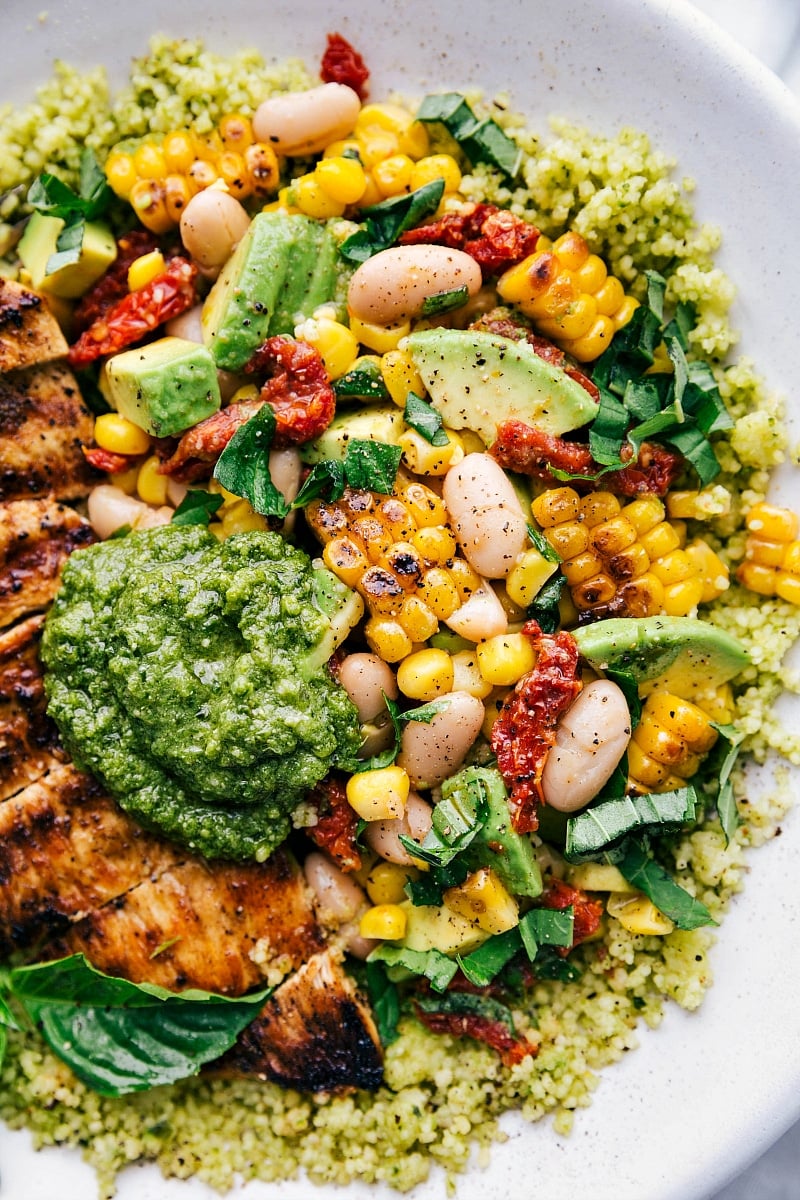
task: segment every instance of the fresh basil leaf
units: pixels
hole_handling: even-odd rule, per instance
[[[370,961],[365,964],[366,987],[375,1019],[381,1043],[385,1047],[396,1041],[399,1035],[398,1028],[400,1013],[400,1002],[397,986],[387,976],[385,964],[378,961]]]
[[[560,623],[560,615],[559,604],[562,591],[566,583],[565,577],[559,572],[546,581],[527,610],[526,615],[529,619],[535,619],[541,627],[543,633],[553,633],[558,630]]]
[[[394,485],[402,453],[402,448],[373,440],[350,439],[347,444],[343,466],[347,482],[352,488],[370,490],[386,494],[390,493]]]
[[[531,525],[527,523],[527,530],[529,539],[534,547],[546,561],[553,563],[560,564],[562,561],[561,557],[551,544],[547,541],[546,537]]]
[[[458,141],[469,134],[477,124],[477,119],[471,107],[461,93],[450,92],[425,95],[417,111],[416,119],[428,123],[436,122],[444,125],[453,138]]]
[[[76,220],[68,220],[59,233],[56,243],[56,252],[50,255],[46,263],[45,274],[52,275],[64,267],[79,262],[81,255],[86,225],[83,217],[77,216]]]
[[[443,427],[443,420],[439,411],[411,390],[407,396],[404,411],[404,420],[406,424],[417,432],[427,441],[434,446],[441,447],[449,444],[449,438]]]
[[[399,751],[403,727],[407,723],[411,721],[430,723],[437,714],[445,710],[449,704],[448,697],[402,712],[398,704],[383,693],[384,701],[394,728],[394,744],[379,754],[357,763],[355,773],[361,773],[368,770],[380,769],[393,763]]]
[[[347,238],[340,248],[340,255],[349,263],[362,263],[375,254],[392,246],[403,233],[436,212],[444,192],[444,179],[437,179],[413,191],[364,209],[362,214],[365,220],[365,227]]]
[[[340,499],[344,493],[346,485],[344,464],[337,460],[324,460],[314,465],[291,505],[293,510],[302,508],[321,497],[327,501],[334,501]]]
[[[693,467],[703,485],[710,483],[720,473],[721,467],[713,448],[703,433],[694,423],[687,420],[683,427],[664,435],[662,439],[679,450]]]
[[[457,887],[464,883],[471,869],[463,858],[456,857],[446,865],[435,865],[421,875],[418,880],[409,880],[403,890],[415,906],[442,906],[444,892],[451,887]],[[417,844],[406,838],[403,844],[413,855],[418,848]],[[410,844],[415,848],[410,850]]]
[[[358,399],[365,400],[386,400],[390,398],[379,364],[371,359],[366,358],[360,360],[344,375],[335,380],[332,386],[338,400]]]
[[[589,448],[594,460],[604,466],[615,468],[625,465],[620,453],[624,443],[630,419],[627,409],[615,396],[601,386],[598,411],[590,427],[589,434]]]
[[[458,971],[457,963],[441,952],[433,949],[426,951],[416,951],[405,947],[382,943],[368,957],[367,963],[382,962],[388,967],[398,967],[428,979],[433,990],[443,992]]]
[[[581,968],[558,953],[557,948],[544,946],[539,949],[535,962],[535,974],[538,980],[557,980],[564,983],[577,981],[581,975]]]
[[[665,334],[664,341],[668,355],[673,365],[674,373],[673,383],[674,395],[673,404],[676,411],[676,423],[682,423],[684,419],[684,411],[682,406],[684,392],[689,379],[689,370],[685,354],[680,342],[677,338]]]
[[[19,1030],[20,1026],[13,1012],[2,995],[0,995],[0,1031],[9,1028],[15,1030]],[[0,986],[2,986],[2,981],[0,981]]]
[[[708,776],[715,778],[717,787],[716,806],[721,825],[727,844],[733,836],[739,824],[738,810],[730,776],[738,756],[744,736],[743,732],[733,725],[711,722],[719,734],[720,740],[707,761],[706,766]]]
[[[422,996],[415,997],[415,1002],[422,1011],[429,1013],[443,1013],[475,1017],[502,1025],[513,1035],[517,1036],[511,1012],[506,1005],[490,997],[463,992],[448,992],[440,997]]]
[[[623,669],[609,668],[604,673],[606,677],[617,685],[623,693],[631,716],[631,726],[633,730],[638,725],[641,715],[642,704],[639,696],[638,683],[632,672]]]
[[[63,959],[14,969],[10,975],[12,993],[31,1020],[40,1027],[45,1041],[85,1084],[102,1095],[117,1096],[175,1082],[197,1073],[202,1065],[219,1057],[232,1045],[242,1030],[255,1018],[273,989],[234,999],[194,989],[176,994],[151,984],[136,984],[106,975],[91,966],[81,953]]]
[[[685,410],[693,416],[699,428],[708,436],[713,433],[733,428],[734,422],[724,403],[711,367],[706,362],[694,361],[688,364],[689,379],[683,401]]]
[[[479,947],[464,957],[457,956],[457,962],[466,978],[475,985],[481,987],[487,986],[522,948],[522,940],[518,928],[513,928],[503,933],[491,937]]]
[[[99,164],[92,150],[86,148],[82,154],[80,163],[79,184],[79,193],[86,206],[85,213],[88,217],[99,215],[108,205],[112,199],[113,193],[107,182],[105,173]]]
[[[688,350],[689,334],[696,324],[696,308],[691,302],[679,301],[672,319],[665,327],[664,333],[676,338],[684,350]]]
[[[213,476],[226,490],[246,499],[258,514],[284,518],[289,511],[289,506],[272,481],[269,468],[269,451],[276,427],[276,419],[271,407],[266,404],[238,428],[218,459]]]
[[[623,876],[635,887],[644,893],[661,912],[672,920],[678,929],[689,931],[700,927],[717,924],[705,906],[674,881],[667,871],[650,856],[644,845],[632,839],[626,846],[624,854],[616,863]]]
[[[662,411],[667,404],[672,383],[671,375],[657,374],[628,380],[623,397],[623,403],[633,421],[640,423],[646,422]]]
[[[81,211],[81,199],[66,184],[57,177],[47,172],[43,172],[32,183],[27,194],[27,201],[36,212],[65,219],[72,213]]]
[[[469,297],[468,287],[464,285],[459,288],[435,293],[425,297],[421,311],[422,317],[442,314],[459,307],[465,303]]]
[[[27,198],[30,205],[38,212],[68,221],[75,215],[91,220],[101,214],[111,201],[113,193],[109,186],[93,152],[89,148],[83,150],[80,166],[79,195],[55,176],[47,172],[42,173],[29,188]]]
[[[678,829],[696,817],[697,793],[692,786],[669,792],[617,797],[596,803],[568,820],[565,853],[569,861],[578,862],[593,858],[634,832],[649,830],[661,833]]]
[[[478,119],[464,97],[458,93],[431,94],[424,98],[417,112],[417,119],[426,123],[434,122],[442,124],[459,145],[472,164],[487,163],[497,167],[512,179],[517,175],[521,162],[521,151],[492,118]]]
[[[128,522],[115,530],[110,534],[108,540],[119,539],[125,537],[132,532],[132,527]]]
[[[223,495],[210,493],[201,489],[190,489],[186,494],[174,512],[171,523],[177,525],[187,525],[196,524],[208,526],[211,516],[216,513],[224,501]]]
[[[659,321],[663,321],[664,300],[666,289],[666,281],[664,277],[654,270],[647,270],[645,274],[647,285],[647,304],[651,311],[658,317]]]
[[[545,945],[566,948],[572,946],[574,934],[574,910],[571,906],[562,910],[539,908],[532,909],[521,918],[519,926],[520,937],[530,961],[534,962],[541,947]]]

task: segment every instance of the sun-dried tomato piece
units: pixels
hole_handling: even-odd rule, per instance
[[[367,92],[366,83],[370,74],[362,57],[340,33],[327,34],[327,46],[322,59],[320,74],[323,82],[334,82],[344,84],[352,88],[363,102]]]
[[[263,407],[263,400],[254,400],[235,403],[213,414],[183,434],[174,450],[161,462],[160,473],[185,483],[210,476],[212,468],[239,427],[243,425]]]
[[[524,338],[532,348],[538,357],[556,367],[561,369],[587,391],[595,400],[599,400],[599,389],[577,366],[564,351],[546,339],[536,334],[525,324],[508,316],[506,310],[496,309],[484,315],[470,325],[470,329],[494,334],[518,341]]]
[[[574,908],[573,939],[571,947],[562,947],[557,950],[563,958],[577,945],[594,935],[600,924],[603,912],[603,901],[598,898],[589,896],[583,889],[572,886],[558,879],[552,879],[539,901],[543,907],[554,910],[563,910],[570,907]]]
[[[97,470],[110,474],[119,474],[129,469],[133,461],[132,457],[109,451],[98,446],[90,447],[83,446],[82,451],[88,463]]]
[[[538,1046],[525,1038],[514,1036],[502,1021],[471,1013],[461,1013],[438,1011],[428,1011],[415,1004],[416,1017],[433,1032],[458,1037],[467,1036],[486,1044],[497,1052],[505,1066],[510,1067],[518,1063],[528,1056],[535,1056],[538,1052]]]
[[[158,242],[154,234],[146,230],[135,229],[117,239],[117,258],[78,303],[73,314],[73,328],[78,335],[87,329],[115,303],[128,293],[128,269],[137,258],[158,248]]]
[[[544,801],[541,780],[547,753],[555,741],[556,724],[581,690],[582,684],[577,675],[578,651],[575,639],[566,630],[552,635],[543,634],[537,622],[528,620],[521,631],[532,640],[537,653],[536,665],[520,681],[504,705],[492,729],[491,744],[508,791],[513,828],[521,833],[536,831],[538,824],[538,806]]]
[[[318,352],[308,343],[283,335],[278,335],[268,339],[257,349],[245,368],[245,372],[258,375],[266,373],[270,376],[261,387],[260,399],[272,406],[276,419],[276,429],[272,444],[279,448],[305,443],[320,435],[330,424],[335,413],[335,395],[322,359]]]
[[[521,261],[533,252],[539,237],[539,230],[508,211],[491,204],[480,203],[475,205],[470,212],[446,214],[434,222],[406,232],[398,239],[400,244],[435,243],[462,250],[478,262],[484,274],[495,274]]]
[[[306,833],[319,848],[325,850],[343,872],[353,872],[361,867],[361,855],[356,842],[358,823],[358,816],[347,800],[345,786],[341,778],[330,776],[316,785],[306,798],[306,804],[314,806],[319,814],[317,824],[306,829]]]
[[[588,447],[582,443],[572,442],[516,420],[500,422],[497,428],[497,437],[489,451],[505,469],[535,477],[556,485],[565,482],[553,474],[554,470],[578,476],[597,476],[597,480],[571,479],[567,482],[579,492],[600,488],[628,497],[644,494],[665,495],[683,470],[683,457],[677,452],[654,443],[645,442],[641,445],[637,462],[620,469],[599,474],[603,469],[593,458]],[[631,446],[623,446],[621,453],[624,457],[633,455]]]
[[[164,271],[145,286],[127,294],[117,301],[85,331],[69,350],[69,362],[75,368],[82,368],[102,357],[113,354],[139,341],[163,323],[181,314],[196,302],[196,281],[198,268],[180,255],[169,260]]]

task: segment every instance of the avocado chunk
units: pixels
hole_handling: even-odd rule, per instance
[[[343,460],[350,440],[375,440],[391,445],[398,445],[400,436],[405,428],[402,410],[392,403],[369,406],[359,413],[348,412],[335,417],[330,426],[317,438],[299,447],[303,462],[314,464],[324,460]]]
[[[218,367],[232,371],[240,371],[265,338],[277,334],[292,334],[296,323],[311,315],[320,305],[334,298],[339,282],[338,240],[333,228],[301,215],[272,211],[257,214],[208,295],[203,310],[203,335]]]
[[[403,901],[399,907],[405,912],[407,921],[405,935],[398,944],[417,951],[437,950],[446,955],[465,954],[475,949],[489,938],[489,933],[445,906],[415,906],[409,901]]]
[[[498,771],[471,767],[464,774],[481,781],[484,798],[488,805],[488,816],[464,854],[470,868],[490,867],[512,895],[536,898],[542,893],[543,888],[541,872],[532,843],[529,838],[516,832],[512,827],[506,788]],[[442,786],[444,796],[446,785]]]
[[[219,410],[221,399],[216,367],[209,351],[197,343],[174,337],[165,337],[154,342],[121,353],[108,360],[105,376],[105,385],[109,401],[116,407],[119,413],[152,435],[158,437],[177,435]]]
[[[688,617],[664,617],[637,619],[618,618],[601,621],[573,631],[580,654],[595,668],[602,670],[612,669],[628,671],[640,685],[657,680],[659,685],[681,697],[699,704],[723,684],[735,677],[750,662],[748,653],[736,639],[707,622]]]
[[[113,235],[107,225],[101,222],[86,222],[84,230],[83,241],[78,261],[63,267],[51,274],[46,274],[49,258],[57,252],[56,241],[65,224],[61,218],[34,213],[29,220],[18,246],[20,260],[30,276],[32,288],[65,299],[80,297],[117,258],[117,246]]]
[[[409,353],[428,391],[433,405],[441,414],[445,424],[454,429],[466,428],[478,434],[489,447],[496,439],[497,425],[508,420],[518,420],[557,436],[582,426],[593,418],[598,410],[598,403],[563,370],[539,358],[528,344],[480,331],[448,329],[432,329],[413,333],[403,340],[401,347]]]

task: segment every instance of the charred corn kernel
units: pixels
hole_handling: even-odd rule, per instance
[[[165,135],[161,149],[169,172],[181,174],[187,172],[195,158],[195,147],[193,138],[188,131],[173,131]]]
[[[394,540],[391,533],[375,514],[363,517],[357,518],[352,522],[352,532],[355,538],[363,545],[367,558],[376,565],[388,552],[391,548]]]
[[[634,527],[639,535],[645,534],[663,521],[665,513],[664,505],[658,497],[652,496],[643,496],[624,506],[622,513]]]
[[[420,397],[425,395],[425,386],[410,356],[406,352],[399,350],[392,350],[383,355],[380,361],[381,373],[387,389],[392,399],[400,408],[404,408],[409,392],[413,392]]]
[[[557,553],[561,559],[571,559],[589,549],[590,541],[590,533],[585,523],[577,521],[565,521],[547,529],[545,536],[548,542]]]
[[[159,459],[155,456],[151,456],[141,466],[137,480],[137,491],[140,499],[151,506],[163,506],[167,499],[167,492],[168,476],[159,473]]]
[[[143,287],[164,272],[166,265],[164,257],[159,249],[135,258],[128,269],[127,280],[129,291],[133,292]]]
[[[534,517],[543,530],[564,522],[577,520],[581,512],[581,502],[578,493],[573,489],[566,487],[549,489],[532,501],[531,508]]]
[[[403,154],[394,154],[384,159],[372,168],[372,178],[384,198],[388,198],[408,193],[411,189],[411,179],[415,164],[411,158]]]
[[[444,905],[452,911],[472,922],[490,934],[500,934],[516,926],[519,922],[519,911],[517,903],[491,868],[483,867],[469,875],[463,884],[446,890],[443,894]]]
[[[332,540],[324,547],[322,556],[326,566],[337,575],[339,579],[349,587],[354,587],[370,565],[366,555],[359,545],[351,538],[344,536]]]
[[[107,182],[117,196],[123,199],[128,199],[132,188],[137,181],[138,177],[132,156],[128,154],[116,152],[111,154],[107,160],[104,168]]]
[[[536,656],[531,640],[522,633],[511,633],[493,637],[478,644],[477,649],[478,666],[485,681],[495,686],[510,686],[516,683],[535,666]]]
[[[493,685],[485,680],[479,669],[476,649],[460,651],[450,657],[454,673],[452,691],[465,691],[479,699],[484,699],[493,691]]]
[[[444,190],[445,194],[457,192],[461,186],[462,174],[457,162],[451,155],[443,154],[423,156],[413,165],[410,180],[411,190],[415,190],[438,179],[444,180]]]
[[[164,183],[164,196],[167,213],[170,219],[175,225],[179,224],[183,212],[192,196],[192,191],[185,177],[177,175],[168,175]]]
[[[445,475],[449,469],[464,458],[463,444],[458,434],[450,430],[447,431],[448,443],[442,446],[435,446],[422,437],[416,430],[408,429],[397,439],[403,453],[403,460],[408,469],[417,475],[438,477]]]
[[[598,555],[591,551],[577,555],[571,560],[562,562],[561,569],[571,588],[583,583],[597,575],[601,571],[602,563]]]
[[[292,193],[294,204],[304,215],[317,219],[325,219],[338,217],[343,214],[346,206],[342,203],[333,199],[323,188],[314,174],[308,174],[296,180],[292,186]]]
[[[481,587],[482,580],[464,558],[456,558],[448,565],[447,572],[458,593],[460,603],[465,603],[473,593]]]
[[[439,620],[438,614],[434,612],[433,607],[420,595],[407,597],[402,603],[398,618],[399,623],[411,639],[412,643],[424,643],[437,632]]]
[[[186,174],[186,180],[193,194],[210,186],[217,181],[216,170],[212,164],[202,159],[195,159]]]
[[[702,581],[703,587],[701,603],[709,603],[724,593],[729,587],[729,572],[727,566],[711,547],[703,539],[696,539],[686,547],[686,554]]]
[[[359,925],[359,932],[361,937],[370,939],[389,940],[399,940],[405,936],[407,924],[407,918],[405,910],[397,904],[387,904],[376,905],[368,910],[361,918]]]
[[[591,326],[582,337],[569,341],[563,341],[560,346],[579,363],[591,363],[601,356],[611,343],[615,329],[612,319],[604,314],[599,314]]]
[[[673,791],[684,786],[684,780],[671,772],[669,767],[653,758],[642,750],[634,738],[628,745],[628,759],[629,785],[640,793]]]
[[[580,513],[582,518],[590,528],[611,520],[619,514],[621,506],[616,496],[609,492],[599,491],[590,493],[580,500]]]
[[[335,380],[350,371],[358,356],[359,345],[355,336],[348,327],[328,317],[318,317],[305,321],[296,335],[314,347],[320,355],[331,380]]]
[[[654,691],[647,701],[645,706],[649,716],[666,728],[670,728],[695,753],[704,753],[710,750],[717,741],[718,734],[705,712],[697,705],[668,692]]]
[[[404,888],[409,879],[418,877],[419,872],[414,868],[379,860],[370,870],[365,881],[367,895],[374,905],[396,905],[406,899]]]
[[[423,484],[414,482],[406,486],[401,494],[410,515],[420,529],[430,527],[445,526],[447,519],[447,510],[443,500],[434,491]]]
[[[522,553],[506,579],[506,591],[513,603],[524,609],[530,605],[544,584],[558,569],[558,564],[548,560],[533,546]]]
[[[217,162],[217,168],[220,178],[234,197],[240,200],[245,199],[253,193],[253,183],[244,158],[242,154],[232,151],[227,151],[220,156]]]
[[[139,179],[133,186],[129,195],[129,200],[140,221],[148,229],[157,234],[167,233],[174,226],[168,212],[165,201],[165,188],[159,181],[146,179]]]
[[[164,179],[168,172],[167,162],[161,148],[152,142],[144,141],[136,149],[133,154],[133,163],[138,177],[144,179]]]
[[[404,814],[410,788],[409,778],[405,770],[397,766],[390,766],[380,769],[365,771],[350,777],[346,786],[347,800],[358,816],[367,821],[401,818]]]
[[[571,589],[574,602],[579,611],[585,610],[610,603],[616,593],[617,588],[614,580],[608,575],[602,572],[581,582]]]
[[[611,558],[634,544],[637,538],[636,529],[623,514],[617,516],[593,526],[590,533],[590,542],[595,551],[604,559]]]
[[[368,621],[364,629],[365,637],[370,648],[377,656],[389,663],[398,662],[412,652],[413,646],[412,639],[397,620],[375,617]]]
[[[392,573],[405,591],[410,592],[416,590],[422,576],[425,566],[422,556],[413,544],[409,542],[397,541],[392,544],[387,552],[379,559],[379,565]]]
[[[218,127],[219,136],[227,149],[240,152],[252,143],[254,139],[251,122],[248,117],[241,113],[234,112],[223,116],[220,120]]]
[[[630,617],[641,617],[658,615],[664,611],[664,586],[659,579],[648,570],[625,583],[620,590],[620,594],[625,610]]]
[[[387,326],[383,326],[363,321],[351,316],[350,321],[350,329],[361,344],[381,355],[392,350],[396,350],[400,341],[410,333],[411,329],[410,321],[406,321]]]
[[[109,412],[96,417],[94,435],[98,446],[112,453],[135,456],[147,453],[151,444],[150,436],[142,429],[116,412]]]
[[[397,672],[397,683],[401,692],[409,698],[427,702],[453,691],[454,671],[450,655],[444,650],[429,648],[412,654],[400,663]]]
[[[664,936],[672,932],[675,927],[671,919],[664,914],[642,893],[631,894],[627,892],[619,893],[613,892],[609,895],[606,907],[609,915],[613,917],[629,932],[635,935]]]
[[[429,565],[445,566],[454,558],[457,552],[457,543],[454,535],[449,527],[443,525],[422,528],[417,530],[412,539],[412,543]]]
[[[669,555],[680,546],[680,536],[671,524],[666,521],[662,521],[640,537],[641,542],[653,562]]]
[[[798,515],[789,509],[762,502],[752,507],[748,512],[746,518],[746,527],[752,533],[766,540],[788,543],[797,540],[800,522]]]
[[[314,175],[322,189],[335,201],[344,205],[355,204],[360,200],[366,190],[366,174],[360,161],[351,157],[334,156],[322,158],[314,170]]]
[[[588,891],[625,893],[633,893],[637,890],[627,881],[618,868],[610,864],[588,862],[569,866],[566,873],[566,880],[573,886]]]

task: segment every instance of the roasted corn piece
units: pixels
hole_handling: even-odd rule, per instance
[[[764,596],[777,596],[791,603],[800,605],[800,541],[798,537],[800,518],[792,510],[765,503],[759,503],[749,510],[745,521],[749,531],[745,551],[745,560],[737,570],[737,579],[746,588]]]
[[[688,779],[696,773],[704,757],[716,742],[718,735],[708,715],[697,705],[668,692],[656,690],[650,694],[644,704],[640,721],[633,733],[628,749],[629,785],[639,793],[672,791],[683,787]]]
[[[626,294],[619,279],[609,275],[602,258],[590,253],[585,240],[576,232],[566,232],[551,245],[547,239],[540,239],[535,253],[504,273],[498,280],[497,290],[504,300],[518,307],[533,320],[538,331],[580,362],[594,361],[608,346],[615,332],[629,321],[638,304],[634,297]]]

